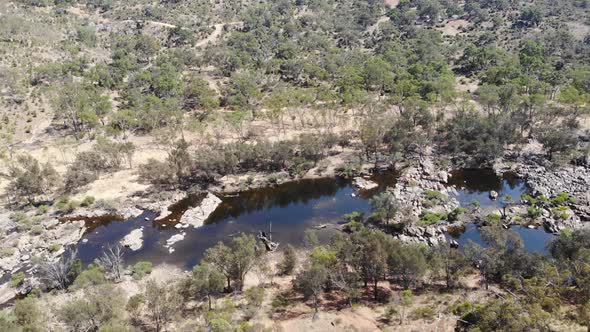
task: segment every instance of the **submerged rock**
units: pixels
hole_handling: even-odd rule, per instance
[[[141,227],[141,228],[133,230],[120,241],[121,245],[135,251],[140,250],[143,245],[143,227]]]
[[[172,246],[176,243],[181,241],[184,240],[186,233],[183,232],[183,233],[173,235],[166,241],[166,245],[164,247],[169,249],[169,253],[173,253],[175,249]]]
[[[204,222],[209,216],[218,206],[222,201],[216,196],[209,192],[205,198],[201,202],[198,206],[190,209],[186,211],[180,219],[180,223],[185,224],[191,225],[196,228],[202,226]]]

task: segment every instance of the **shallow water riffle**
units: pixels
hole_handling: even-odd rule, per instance
[[[272,239],[284,246],[291,244],[298,246],[302,245],[306,230],[322,225],[332,225],[342,222],[342,215],[356,211],[369,214],[369,198],[395,184],[398,173],[391,171],[381,173],[371,178],[379,183],[379,188],[368,191],[358,191],[349,180],[330,178],[300,180],[269,187],[249,190],[235,194],[220,195],[222,202],[206,221],[204,226],[196,228],[177,229],[173,227],[187,209],[198,204],[198,199],[191,197],[174,204],[170,209],[173,213],[162,221],[153,221],[156,216],[154,212],[146,212],[136,218],[125,221],[105,220],[95,223],[78,246],[80,256],[85,264],[92,262],[106,244],[116,243],[133,230],[143,226],[143,247],[137,251],[125,250],[125,257],[127,264],[133,264],[138,261],[147,260],[156,264],[164,262],[190,268],[202,258],[205,250],[220,241],[230,241],[232,237],[243,233],[256,234],[261,230],[268,232],[272,223]],[[502,194],[511,192],[516,199],[525,189],[523,181],[512,181],[508,178],[499,178],[492,172],[485,170],[454,171],[451,183],[456,185],[459,201],[467,203],[475,198],[481,201],[482,206],[499,204],[488,197],[489,190],[495,190]],[[175,252],[171,253],[164,245],[171,236],[185,232],[185,238],[173,246]],[[321,241],[327,241],[335,231],[335,227],[327,227],[316,231]],[[537,238],[528,238],[528,232],[524,231],[525,242],[538,242]],[[460,240],[469,236],[469,230]]]
[[[548,254],[547,245],[556,237],[552,234],[547,232],[542,228],[529,228],[525,226],[516,225],[509,228],[518,233],[522,239],[524,247],[528,252],[543,254]],[[463,229],[456,232],[450,232],[447,237],[456,240],[458,243],[460,248],[463,248],[471,241],[481,246],[486,247],[486,243],[482,240],[478,225],[472,224],[468,224],[463,226]]]

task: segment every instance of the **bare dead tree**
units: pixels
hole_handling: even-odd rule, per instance
[[[109,244],[103,251],[101,255],[95,259],[95,263],[101,267],[108,272],[114,281],[120,281],[121,277],[124,260],[123,259],[124,254],[121,245],[116,245],[114,246]]]
[[[358,278],[355,274],[348,271],[346,266],[344,266],[333,271],[329,272],[329,278],[331,283],[334,288],[339,290],[346,294],[348,305],[352,307],[353,300],[359,296],[360,292],[358,282],[359,282]]]
[[[77,250],[73,250],[65,253],[57,262],[53,263],[46,260],[39,265],[40,278],[51,288],[64,289],[72,282],[79,272],[80,265],[77,259]]]

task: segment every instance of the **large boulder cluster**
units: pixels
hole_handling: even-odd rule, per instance
[[[426,209],[425,204],[427,191],[436,191],[449,198],[433,209],[442,212],[449,212],[459,206],[459,202],[451,196],[457,192],[453,188],[447,186],[448,179],[450,175],[448,171],[438,170],[430,160],[426,159],[420,162],[418,166],[412,166],[405,169],[398,179],[396,184],[392,190],[394,195],[401,204],[407,207],[413,216],[417,217]]]

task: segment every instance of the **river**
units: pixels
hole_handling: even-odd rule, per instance
[[[149,211],[134,219],[122,221],[103,219],[86,234],[78,246],[78,253],[84,264],[91,262],[107,243],[116,243],[132,230],[143,227],[144,231],[144,245],[139,251],[125,250],[125,260],[129,265],[139,261],[150,261],[155,264],[168,263],[190,268],[200,260],[205,250],[219,241],[229,241],[233,236],[243,233],[255,234],[260,230],[267,231],[272,222],[272,239],[283,246],[287,244],[298,246],[303,243],[305,231],[319,225],[340,223],[344,214],[356,211],[368,213],[370,208],[368,199],[388,186],[394,186],[397,172],[384,172],[373,178],[380,185],[376,189],[359,194],[349,180],[332,178],[299,180],[265,188],[248,190],[235,195],[221,196],[222,203],[207,220],[205,225],[199,228],[175,229],[173,219],[178,219],[186,209],[198,201],[193,197],[180,202],[170,209],[174,211],[173,216],[160,222],[154,222],[155,214]],[[491,189],[497,191],[500,195],[511,194],[516,200],[527,188],[522,181],[510,174],[500,178],[490,170],[461,170],[453,172],[449,182],[457,191],[457,198],[463,206],[474,199],[479,201],[482,207],[493,208],[498,207],[500,203],[489,199],[488,194]],[[546,244],[553,236],[540,229],[529,229],[525,227],[514,227],[523,238],[526,248],[532,251],[544,253]],[[457,240],[462,246],[469,240],[481,243],[478,230],[474,225],[467,225],[466,230],[458,236]],[[175,250],[171,254],[164,246],[168,238],[181,232],[186,232],[185,238],[174,245]],[[316,231],[321,241],[327,241],[336,230],[330,226]]]

